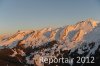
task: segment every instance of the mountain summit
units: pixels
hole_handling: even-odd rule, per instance
[[[15,66],[14,65],[15,62],[19,63],[18,66],[22,66],[26,65],[26,66],[30,65],[39,66],[46,66],[44,63],[38,63],[39,59],[38,59],[39,57],[50,56],[55,56],[57,57],[62,56],[67,57],[68,54],[68,57],[72,57],[76,58],[76,56],[91,56],[91,54],[98,57],[98,55],[94,53],[96,52],[100,53],[99,49],[98,51],[100,44],[100,28],[99,23],[92,19],[86,19],[88,20],[78,22],[77,24],[73,25],[67,25],[67,26],[54,29],[52,28],[46,28],[39,30],[23,31],[19,31],[14,34],[7,36],[9,35],[4,35],[0,37],[0,57],[0,62],[2,62],[5,64],[4,65],[9,63],[11,66]],[[9,58],[11,59],[10,61],[5,58]],[[98,58],[94,61],[97,63]],[[74,64],[76,63],[72,63],[72,65]],[[47,64],[47,66],[48,66],[50,64]],[[6,62],[4,63],[3,61],[4,61]],[[52,63],[51,65],[49,66],[52,66]],[[58,66],[60,65],[58,64],[57,64]],[[32,60],[35,59],[37,60]],[[4,60],[2,59],[6,59]],[[55,64],[54,66],[56,66]],[[86,53],[88,54],[85,54]]]
[[[82,26],[89,26],[93,27],[97,26],[97,21],[96,21],[91,18],[88,19],[84,21],[80,21],[82,22],[76,23]]]

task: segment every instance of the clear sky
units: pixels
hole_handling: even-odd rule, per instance
[[[97,20],[100,20],[100,0],[0,0],[0,33],[3,33],[14,32],[18,30],[28,30],[38,28],[43,28],[48,26],[53,27],[57,27],[64,26],[70,24],[74,24],[79,21],[82,20],[89,18],[93,18]]]

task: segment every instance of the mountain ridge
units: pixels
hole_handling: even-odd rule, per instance
[[[34,39],[34,42],[37,38],[37,40],[42,39],[47,40],[45,39],[49,39],[46,41],[50,40],[50,41],[54,40],[61,41],[65,41],[66,39],[72,42],[72,41],[76,41],[79,42],[87,32],[89,32],[97,26],[96,20],[95,22],[93,19],[88,19],[84,21],[82,21],[74,25],[70,25],[66,26],[63,28],[62,27],[60,28],[54,29],[50,28],[46,28],[39,30],[37,30],[33,31],[35,30],[25,31],[19,31],[10,37],[9,38],[8,44],[9,43],[9,44],[15,40],[20,40],[26,35],[27,37],[28,33],[30,35],[29,38],[24,39],[27,41],[29,40],[29,41]],[[4,43],[2,43],[4,41],[1,41],[0,45]],[[7,42],[5,43],[3,44],[7,44],[7,43]],[[6,40],[4,39],[3,39],[1,40]],[[11,39],[12,37],[12,41]],[[31,36],[33,37],[30,37]]]
[[[68,26],[53,29],[51,28],[46,28],[39,30],[23,31],[19,31],[14,34],[11,35],[6,37],[5,36],[0,38],[0,55],[1,61],[5,61],[4,65],[5,66],[6,66],[5,64],[11,64],[12,66],[16,66],[16,65],[12,65],[12,63],[15,64],[16,61],[19,65],[17,66],[31,66],[29,65],[36,66],[52,66],[52,65],[53,64],[53,66],[56,66],[56,65],[60,66],[62,65],[56,64],[54,63],[50,64],[40,63],[39,62],[39,58],[42,57],[50,56],[54,56],[58,58],[60,57],[69,58],[77,58],[78,56],[81,57],[85,56],[86,57],[90,57],[94,56],[96,59],[94,60],[96,64],[98,64],[98,60],[100,60],[100,55],[99,57],[100,51],[99,52],[100,40],[100,25],[95,20],[91,19],[86,19],[88,20],[82,21],[74,25],[66,25]],[[77,65],[76,61],[74,60],[72,64],[68,63],[66,64],[60,63],[63,65],[73,66]],[[82,64],[78,64],[78,66],[86,66],[86,64],[84,63]],[[10,58],[10,60],[5,59],[7,58]],[[8,62],[10,63],[5,63]]]

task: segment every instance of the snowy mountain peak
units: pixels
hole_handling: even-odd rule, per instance
[[[91,26],[96,27],[97,25],[97,21],[96,21],[91,18],[90,18],[85,21],[89,24],[91,24]]]
[[[88,26],[93,27],[93,28],[97,26],[97,21],[96,21],[91,18],[88,19],[84,21],[82,21],[76,24],[76,25],[85,26],[83,27]]]

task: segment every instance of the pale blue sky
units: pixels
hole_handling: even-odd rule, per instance
[[[82,20],[84,20],[88,18],[93,18],[97,20],[100,20],[100,0],[0,0],[0,33],[14,32],[18,30],[28,30],[36,28],[43,28],[48,26],[53,27],[57,27],[64,26],[70,24],[74,24],[79,21]]]

